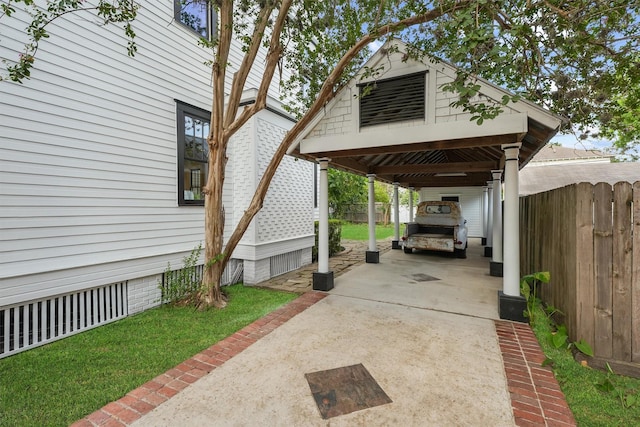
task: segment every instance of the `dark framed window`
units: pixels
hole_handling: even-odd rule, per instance
[[[202,190],[208,175],[208,157],[209,153],[207,139],[210,128],[210,113],[199,108],[177,101],[177,138],[178,180],[178,205],[204,205],[204,196]]]
[[[203,38],[211,40],[216,36],[217,30],[217,15],[214,9],[208,0],[174,0],[174,17],[176,21],[184,25],[195,32]]]
[[[370,126],[388,123],[420,119],[425,119],[426,103],[426,80],[425,71],[395,78],[374,82],[359,84],[360,118],[360,127]]]

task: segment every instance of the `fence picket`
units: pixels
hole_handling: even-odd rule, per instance
[[[632,275],[631,281],[632,285],[631,293],[632,309],[632,325],[631,329],[632,341],[632,358],[633,362],[640,363],[640,181],[636,181],[633,186],[633,228],[632,232],[633,236]]]
[[[576,328],[575,335],[571,334],[576,340],[584,339],[591,345],[595,345],[595,313],[594,252],[593,202],[593,185],[589,183],[578,183],[576,187],[576,238],[575,242],[576,250]]]
[[[612,187],[607,183],[599,183],[595,185],[594,196],[594,252],[596,285],[595,300],[596,313],[595,320],[595,353],[597,357],[612,358],[612,334],[613,330],[612,317],[612,264],[613,260],[612,241]]]
[[[624,361],[631,361],[632,347],[631,326],[631,312],[632,308],[631,293],[631,275],[632,249],[631,220],[632,208],[631,203],[633,199],[632,184],[625,182],[619,182],[614,185],[613,192],[614,197],[613,208],[613,233],[612,296],[613,332],[612,336],[613,342],[612,350],[614,359]]]

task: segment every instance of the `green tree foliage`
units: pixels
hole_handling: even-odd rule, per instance
[[[70,13],[86,12],[95,14],[105,25],[113,23],[122,23],[125,35],[128,39],[127,51],[132,57],[138,49],[134,41],[135,33],[131,24],[136,17],[139,6],[135,0],[120,0],[116,1],[100,0],[92,5],[84,0],[50,0],[45,2],[30,0],[4,0],[0,6],[0,18],[10,17],[17,12],[17,7],[23,7],[30,16],[31,21],[25,30],[29,40],[20,56],[13,61],[3,60],[7,72],[6,76],[0,75],[0,81],[8,78],[13,81],[20,83],[25,79],[30,78],[30,73],[33,66],[40,42],[44,39],[49,38],[48,28],[59,18]]]
[[[391,203],[393,196],[393,187],[389,184],[377,181],[374,181],[374,192],[375,202],[379,202],[387,204]]]
[[[345,207],[348,205],[367,203],[368,194],[367,191],[367,182],[366,178],[361,176],[335,169],[328,168],[328,196],[330,209],[333,218],[341,218],[345,211]]]
[[[618,150],[625,150],[638,144],[636,117],[640,98],[640,59],[637,54],[640,49],[640,0],[512,0],[508,1],[482,0],[468,1],[414,0],[401,2],[385,1],[364,2],[328,1],[311,8],[322,18],[307,35],[313,38],[318,37],[319,43],[308,42],[292,55],[291,62],[300,66],[300,74],[293,76],[288,85],[297,88],[298,105],[305,106],[312,100],[318,86],[313,82],[326,74],[338,61],[346,46],[351,46],[354,40],[382,24],[411,16],[432,13],[434,18],[395,31],[392,35],[403,39],[411,46],[410,57],[425,61],[425,53],[451,63],[459,68],[458,79],[445,87],[461,95],[456,104],[471,112],[478,124],[500,113],[506,104],[524,99],[539,103],[567,120],[563,131],[585,138],[602,127],[602,135],[615,139]],[[498,105],[478,98],[478,77],[511,90],[516,96],[506,96]],[[341,79],[333,83],[339,88],[367,55],[359,55]],[[367,70],[369,76],[384,76],[385,69]],[[340,25],[333,27],[329,24],[339,14],[344,15]],[[386,40],[392,34],[385,34],[381,39]]]
[[[211,0],[219,15],[218,36],[213,42],[201,39],[201,44],[212,49],[213,104],[209,139],[210,165],[205,194],[205,257],[207,267],[204,280],[208,293],[203,305],[223,305],[219,282],[226,263],[253,218],[261,208],[270,183],[280,162],[296,139],[361,66],[370,53],[369,44],[401,37],[410,46],[406,58],[429,62],[433,58],[448,61],[460,69],[456,79],[443,88],[458,94],[457,105],[472,113],[473,119],[479,124],[496,116],[509,104],[523,99],[533,101],[566,118],[566,130],[582,134],[602,127],[616,137],[622,148],[638,141],[627,129],[626,113],[635,111],[640,102],[640,63],[637,53],[640,49],[640,0],[376,0],[355,2],[351,0]],[[284,137],[259,182],[255,194],[230,237],[223,246],[224,218],[222,196],[228,145],[231,137],[253,116],[266,107],[266,95],[274,76],[281,76],[281,92],[290,110],[299,120]],[[60,16],[89,8],[106,22],[122,23],[129,38],[129,54],[135,53],[131,21],[136,17],[137,3],[133,0],[41,0],[5,0],[0,11],[0,20],[12,16],[17,4],[26,7],[32,18],[26,30],[29,41],[21,57],[7,60],[6,67],[10,79],[19,82],[28,77],[39,45],[47,35],[46,29]],[[254,104],[240,108],[241,93],[248,88],[247,77],[255,62],[264,69]],[[478,96],[478,78],[484,78],[515,93],[495,103]],[[234,72],[226,72],[230,62],[231,40],[240,40],[244,56]],[[363,70],[364,78],[383,78],[388,70],[383,64],[380,68]],[[276,71],[284,67],[292,71],[289,77]],[[259,48],[264,48],[266,55],[256,62]],[[388,54],[398,49],[392,43],[385,48]]]
[[[404,206],[409,206],[410,195],[410,191],[406,189],[399,189],[399,203]],[[414,208],[418,204],[419,200],[419,196],[418,192],[414,191],[413,194],[413,204]]]
[[[623,77],[621,77],[628,86],[629,93],[634,95],[625,94],[616,99],[616,108],[613,113],[606,113],[603,117],[602,122],[599,128],[599,132],[585,132],[584,137],[604,138],[613,141],[613,147],[616,153],[625,160],[631,160],[636,161],[640,160],[640,81],[630,81]]]

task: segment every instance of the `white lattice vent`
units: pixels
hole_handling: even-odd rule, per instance
[[[224,271],[222,281],[222,285],[232,285],[243,281],[244,265],[243,261],[238,259],[230,259]]]
[[[102,325],[127,316],[127,282],[121,282],[100,287],[81,291],[70,294],[60,295],[37,301],[27,302],[12,306],[0,307],[0,358],[4,357],[98,326]]]
[[[270,276],[272,277],[292,271],[297,269],[302,266],[302,260],[303,250],[299,250],[291,252],[270,257]]]

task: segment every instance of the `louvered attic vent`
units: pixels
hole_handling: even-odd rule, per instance
[[[388,123],[420,119],[425,119],[425,71],[396,78],[378,81],[374,83],[367,83],[358,85],[360,89],[360,127],[370,126]]]

